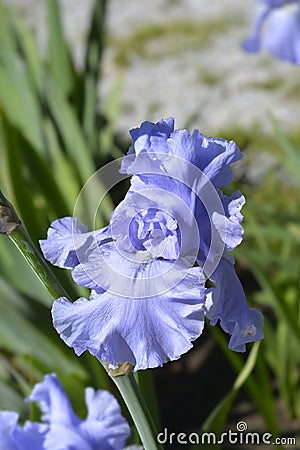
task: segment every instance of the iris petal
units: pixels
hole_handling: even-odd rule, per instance
[[[109,237],[106,228],[91,232],[87,232],[87,226],[78,224],[78,219],[73,217],[66,217],[52,222],[45,240],[40,240],[40,245],[45,258],[53,264],[59,267],[64,268],[72,269],[79,263],[79,259],[82,260],[87,250],[95,241],[98,242]]]
[[[250,36],[243,42],[242,46],[245,51],[252,52],[258,52],[261,48],[267,50],[277,58],[283,60],[296,64],[300,64],[300,13],[298,0],[260,0],[266,6],[257,11],[254,21],[253,30]],[[264,31],[263,29],[265,22],[267,22]],[[291,4],[286,7],[283,6]]]
[[[242,286],[234,270],[233,260],[231,260],[223,257],[212,278],[217,287],[208,290],[206,304],[207,312],[207,316],[210,320],[211,325],[215,325],[219,319],[220,324],[224,331],[230,334],[229,349],[243,353],[246,349],[245,344],[249,342],[254,342],[263,338],[262,328],[263,324],[263,318],[261,313],[253,308],[249,308],[245,296]]]
[[[300,10],[298,4],[295,8],[291,9],[275,10],[269,19],[268,28],[262,40],[262,47],[267,50],[279,59],[285,60],[295,64],[300,64]]]
[[[129,435],[129,427],[122,415],[118,403],[110,393],[102,390],[96,391],[91,388],[86,388],[85,397],[88,410],[87,418],[84,420],[78,418],[73,411],[71,404],[63,388],[55,374],[45,375],[44,380],[40,383],[36,384],[31,395],[27,400],[39,402],[43,413],[42,419],[48,423],[48,425],[29,423],[28,437],[33,438],[32,426],[46,427],[44,446],[37,449],[44,448],[47,450],[61,450],[62,448],[76,450],[93,450],[97,448],[105,450],[123,450],[125,441]],[[21,430],[23,434],[25,430]]]
[[[116,296],[106,292],[100,295],[94,294],[91,301],[82,298],[73,303],[64,298],[55,301],[53,307],[53,322],[62,339],[80,355],[87,349],[100,360],[108,361],[114,368],[120,363],[129,362],[134,365],[136,370],[159,366],[169,360],[177,359],[191,347],[191,341],[195,339],[201,334],[203,327],[203,311],[204,291],[200,268],[194,268],[181,282],[172,289],[155,297],[130,298],[130,292],[125,296]]]
[[[51,375],[46,375],[43,381],[35,385],[31,394],[27,399],[28,402],[39,402],[43,414],[42,419],[47,422],[54,423],[59,423],[68,426],[75,426],[79,423],[79,419],[75,414],[68,398],[60,382],[55,374],[49,374]]]

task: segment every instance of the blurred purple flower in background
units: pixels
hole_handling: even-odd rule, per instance
[[[22,428],[18,423],[18,419],[19,417],[17,413],[12,411],[0,411],[0,450],[41,450],[45,448],[43,444],[48,427],[47,425],[43,424],[26,421]]]
[[[34,386],[32,393],[26,401],[39,402],[43,414],[42,419],[44,423],[26,421],[23,427],[18,425],[18,414],[11,411],[0,411],[0,450],[62,450],[118,450],[123,450],[125,442],[129,435],[129,426],[121,414],[120,408],[116,400],[109,392],[101,390],[96,391],[88,386],[85,391],[85,398],[88,412],[85,420],[79,419],[75,413],[63,388],[55,374],[45,375],[44,380]]]
[[[242,46],[245,51],[250,52],[257,52],[261,49],[266,50],[279,59],[287,61],[294,64],[300,64],[300,8],[298,0],[260,0],[265,6],[258,10],[254,22],[252,34],[243,42]]]
[[[41,247],[46,258],[60,267],[72,268],[72,275],[77,284],[92,289],[90,299],[81,298],[73,303],[65,298],[58,299],[53,306],[53,322],[62,339],[80,355],[86,350],[115,368],[121,363],[130,362],[136,370],[159,366],[168,361],[177,359],[192,347],[192,341],[199,337],[204,327],[205,314],[211,319],[213,326],[219,319],[223,329],[231,335],[230,348],[239,351],[245,351],[245,343],[262,339],[262,313],[248,308],[243,290],[235,273],[233,263],[227,263],[227,253],[241,242],[243,236],[241,208],[246,200],[238,190],[228,197],[219,188],[230,183],[233,177],[229,165],[242,157],[241,152],[233,141],[229,142],[222,139],[206,138],[196,129],[191,135],[187,130],[174,130],[174,118],[156,123],[144,122],[141,127],[131,131],[133,142],[122,164],[121,172],[132,176],[130,189],[112,214],[109,226],[92,234],[87,232],[74,218],[64,218],[54,222],[46,240],[41,241]],[[207,291],[205,287],[205,276],[212,279],[216,287]]]

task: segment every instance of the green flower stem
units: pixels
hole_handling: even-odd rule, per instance
[[[6,234],[16,246],[49,293],[54,299],[56,299],[62,296],[68,296],[65,290],[49,267],[39,251],[37,249],[21,223],[13,207],[5,197],[0,190],[0,234]]]
[[[0,191],[0,234],[5,234],[12,240],[49,293],[55,299],[64,296],[68,296],[65,290],[61,285],[34,244],[22,225],[13,207]],[[143,443],[145,450],[158,450],[163,448],[156,441],[157,432],[154,423],[132,373],[127,375],[112,377],[120,392],[129,410]]]
[[[38,277],[49,293],[54,299],[56,299],[62,296],[68,296],[65,290],[62,286],[36,248],[25,230],[22,225],[20,227],[12,232],[9,237],[14,243],[25,258],[27,262]]]
[[[134,376],[131,372],[129,375],[125,375],[112,377],[113,380],[120,392],[132,417],[139,434],[145,450],[162,450],[163,448],[157,441],[156,437],[158,433],[152,418],[143,397],[135,380]]]

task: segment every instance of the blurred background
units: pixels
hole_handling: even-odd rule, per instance
[[[300,330],[299,320],[300,226],[299,190],[300,183],[299,67],[277,60],[266,54],[252,55],[243,53],[239,45],[250,32],[257,3],[234,0],[154,0],[150,3],[145,0],[60,0],[1,0],[0,6],[0,187],[15,207],[34,242],[45,237],[49,223],[59,217],[72,214],[78,194],[90,175],[106,163],[123,155],[130,144],[128,130],[147,120],[156,121],[173,115],[177,128],[198,128],[204,135],[236,140],[244,154],[243,160],[234,166],[235,182],[225,192],[241,189],[247,200],[244,212],[245,239],[235,253],[237,270],[250,302],[262,311],[265,317],[265,338],[260,347],[241,355],[226,350],[228,339],[217,327],[208,326],[191,351],[179,360],[138,376],[141,388],[160,428],[176,432],[236,430],[238,420],[247,421],[248,431],[269,432],[275,436],[293,437],[299,435],[300,399],[299,388]],[[51,299],[6,236],[0,238],[0,408],[18,410],[23,418],[38,418],[38,411],[24,404],[23,399],[30,391],[32,385],[46,373],[56,372],[70,395],[78,414],[84,414],[81,394],[85,385],[113,389],[96,360],[88,355],[78,358],[60,340],[52,328],[50,314]],[[113,207],[126,192],[126,183],[120,183],[105,197],[97,216],[97,227],[106,225]],[[57,274],[74,299],[85,292],[72,283],[68,273],[58,269]],[[84,221],[92,227],[93,205],[86,199]],[[97,187],[100,196],[106,189],[100,178]],[[182,448],[174,443],[170,448]]]

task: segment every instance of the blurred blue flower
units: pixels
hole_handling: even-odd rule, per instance
[[[258,10],[254,22],[252,34],[243,42],[242,46],[245,51],[252,52],[257,52],[261,49],[267,50],[277,58],[283,60],[296,64],[300,64],[300,10],[298,0],[261,0],[266,6]],[[263,30],[264,24],[267,29]],[[284,5],[290,4],[289,7]],[[266,19],[268,23],[265,25]]]
[[[297,0],[257,0],[261,3],[265,4],[271,8],[275,8],[280,7],[286,4],[296,3],[299,1]]]
[[[18,414],[10,411],[0,411],[0,450],[62,450],[118,450],[122,450],[129,433],[129,427],[122,415],[118,403],[110,393],[102,390],[96,391],[88,387],[85,391],[85,398],[88,412],[86,420],[79,419],[75,414],[63,388],[55,374],[45,375],[44,381],[35,385],[31,394],[26,401],[39,402],[43,413],[42,419],[45,423],[25,422],[23,427],[18,425]]]
[[[18,425],[18,419],[19,417],[17,413],[12,411],[0,411],[0,450],[40,450],[44,449],[43,444],[46,432],[47,432],[47,425],[37,423],[33,423],[28,421],[22,427]]]
[[[129,361],[136,370],[159,366],[168,361],[176,359],[191,348],[193,340],[201,335],[206,313],[214,323],[219,319],[224,330],[232,335],[235,350],[244,351],[246,342],[261,339],[262,318],[259,312],[252,313],[248,307],[243,291],[237,282],[233,263],[226,268],[226,276],[222,275],[226,254],[241,242],[243,236],[241,208],[246,200],[238,190],[228,197],[219,188],[231,182],[233,176],[229,165],[242,157],[236,144],[222,139],[206,138],[196,129],[191,135],[185,130],[174,130],[174,119],[167,119],[156,123],[145,122],[137,129],[131,131],[133,142],[122,164],[121,172],[132,175],[131,186],[125,197],[112,214],[109,226],[92,234],[83,229],[74,218],[64,218],[54,222],[41,246],[46,258],[54,264],[73,269],[72,275],[77,284],[92,289],[90,299],[81,298],[72,303],[66,298],[57,299],[52,307],[53,322],[62,339],[80,355],[86,350],[113,367]],[[214,294],[205,289],[205,276],[211,277],[216,285]],[[215,308],[208,307],[207,292]],[[237,326],[231,327],[230,313]],[[224,302],[230,305],[230,311],[223,306]]]

